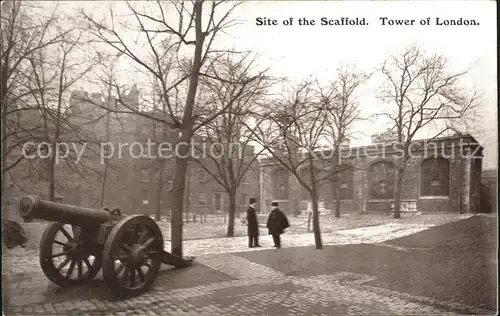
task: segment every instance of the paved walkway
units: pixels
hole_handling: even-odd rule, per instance
[[[428,222],[422,223],[416,222],[394,223],[344,230],[340,230],[334,233],[322,233],[322,240],[324,245],[335,245],[369,243],[382,243],[385,241],[409,235],[428,229],[436,225],[436,223]],[[258,251],[272,248],[273,243],[271,235],[260,235],[260,242],[263,248],[248,248],[248,237],[216,238],[184,240],[183,245],[184,255],[198,257],[208,254],[215,254],[232,253],[248,251]],[[3,274],[34,272],[41,272],[38,261],[38,250],[26,250],[18,247],[8,251],[4,258]],[[295,247],[314,246],[314,236],[312,233],[302,234],[288,234],[286,233],[282,235],[282,243],[283,247]],[[464,219],[472,215],[457,215],[450,217],[450,221]],[[171,249],[171,244],[164,234],[165,239],[164,241],[165,249]]]
[[[247,238],[241,237],[184,241],[185,255],[196,255],[196,260],[192,267],[180,270],[163,272],[148,293],[136,298],[118,301],[110,297],[101,281],[97,280],[90,285],[71,289],[59,289],[46,280],[39,268],[37,258],[25,253],[24,257],[12,256],[5,258],[8,275],[4,275],[7,304],[8,309],[6,315],[32,315],[40,313],[66,315],[364,315],[371,314],[454,315],[467,313],[484,314],[489,312],[447,302],[438,302],[428,298],[417,297],[370,286],[364,284],[374,280],[373,276],[343,272],[327,275],[321,274],[309,277],[294,277],[229,253],[244,251],[257,251],[267,249],[271,246],[271,236],[262,236],[261,242],[264,248],[250,249],[246,248]],[[418,224],[404,225],[390,224],[343,231],[323,235],[324,245],[364,243],[379,243],[418,232],[430,228],[433,224]],[[315,243],[312,234],[291,235],[286,233],[282,239],[284,247],[311,246]]]
[[[321,233],[322,239],[324,245],[338,245],[349,244],[372,243],[382,243],[385,241],[413,234],[430,228],[437,225],[433,223],[390,223],[386,224],[345,230],[340,230],[334,233]],[[210,254],[233,253],[247,251],[257,251],[271,248],[273,244],[272,239],[270,235],[261,235],[260,242],[263,248],[254,248],[252,249],[247,247],[248,241],[247,237],[219,238],[208,239],[188,240],[183,242],[184,255],[197,257],[201,255]],[[285,234],[282,235],[282,245],[285,247],[295,247],[314,246],[314,236],[312,233],[304,234]],[[456,216],[453,220],[457,220],[470,217],[470,215]],[[170,241],[165,240],[165,245],[166,249],[170,249]]]

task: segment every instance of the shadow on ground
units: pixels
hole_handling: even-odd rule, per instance
[[[101,271],[96,278],[90,282],[84,285],[61,288],[53,284],[48,280],[42,284],[23,290],[19,294],[15,289],[4,294],[5,306],[14,306],[32,303],[49,302],[54,303],[67,301],[90,300],[94,299],[115,301],[120,299],[113,297],[102,278]],[[153,285],[153,289],[160,290],[168,290],[180,288],[189,288],[208,284],[214,282],[219,282],[235,280],[235,278],[218,271],[212,269],[200,263],[194,262],[192,266],[185,268],[174,268],[167,265],[163,265],[161,270]]]
[[[376,276],[378,279],[367,284],[413,295],[423,296],[443,301],[449,301],[489,310],[496,310],[497,302],[497,263],[496,218],[476,216],[471,218],[443,225],[409,236],[389,241],[384,244],[368,244],[337,246],[327,246],[322,250],[317,250],[311,247],[293,248],[283,248],[278,251],[243,252],[237,255],[257,263],[265,265],[292,276],[309,276],[323,274],[331,274],[342,271]]]

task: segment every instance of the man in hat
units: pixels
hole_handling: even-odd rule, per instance
[[[249,246],[250,248],[257,247],[261,247],[259,244],[258,240],[259,234],[259,228],[258,221],[255,208],[256,200],[255,198],[250,198],[249,204],[250,204],[248,209],[247,210],[247,230],[249,238]]]
[[[287,218],[285,214],[280,210],[278,206],[278,202],[272,202],[272,210],[268,218],[267,226],[269,233],[273,236],[274,245],[277,249],[281,248],[280,236],[284,231],[285,229],[289,227],[289,223]]]

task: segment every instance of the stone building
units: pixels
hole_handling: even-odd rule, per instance
[[[161,162],[154,156],[145,156],[139,152],[141,147],[146,150],[148,139],[155,144],[164,142],[175,144],[176,133],[162,124],[141,115],[121,113],[109,113],[106,108],[130,111],[114,99],[105,100],[101,94],[82,91],[73,91],[69,99],[68,108],[65,112],[66,118],[77,133],[78,139],[62,134],[62,141],[87,142],[81,161],[76,165],[70,166],[62,159],[56,166],[56,196],[65,203],[95,208],[103,207],[113,208],[118,207],[125,213],[154,214],[159,196],[162,217],[170,213],[172,197],[171,193],[175,164],[175,158],[165,159]],[[191,213],[206,213],[227,212],[229,198],[219,184],[197,164],[191,163],[188,169],[188,180],[186,186],[185,211]],[[16,214],[18,197],[31,193],[46,199],[49,186],[47,172],[47,159],[23,159],[12,172],[16,181],[8,187],[10,199],[7,204]],[[249,197],[258,197],[258,160],[254,161],[237,192],[238,211],[246,210]],[[22,119],[25,128],[39,127],[41,137],[34,142],[46,141],[44,121],[41,114],[36,111],[24,111]],[[140,92],[135,84],[128,93],[121,97],[130,109],[139,110]],[[159,190],[159,170],[163,163],[163,184]],[[19,150],[11,155],[10,159],[16,160],[23,154]],[[148,116],[160,115],[164,119],[163,113],[152,111],[143,113]],[[248,148],[252,153],[254,148]],[[156,150],[153,145],[152,152]]]
[[[163,175],[162,187],[161,191],[157,190],[160,178],[159,173],[159,163],[154,159],[138,159],[134,161],[134,169],[135,177],[133,185],[134,189],[132,193],[133,200],[132,204],[134,209],[147,214],[154,214],[158,197],[158,192],[161,192],[161,205],[162,213],[167,214],[170,212],[172,199],[171,193],[175,168],[175,161],[172,159],[165,161]],[[229,196],[222,186],[204,169],[197,163],[192,162],[188,164],[187,173],[187,180],[185,186],[185,195],[184,200],[185,212],[193,214],[202,214],[227,213],[229,206]],[[236,198],[237,212],[244,212],[248,206],[248,201],[250,197],[254,197],[258,198],[258,187],[259,183],[258,162],[256,159],[243,178],[238,190]]]
[[[403,179],[401,198],[402,212],[442,212],[473,213],[479,211],[479,204],[482,158],[482,148],[471,135],[438,138],[431,140],[417,140],[411,143],[412,156],[409,161]],[[339,198],[341,205],[341,212],[387,212],[392,210],[395,181],[395,162],[402,152],[402,147],[392,138],[386,135],[372,137],[372,145],[360,147],[343,146],[340,151],[342,159],[341,164],[348,167],[338,175],[339,191]],[[289,214],[303,210],[309,197],[292,174],[271,159],[261,160],[260,170],[261,184],[261,209],[269,209],[270,201],[277,200]],[[319,194],[320,204],[326,211],[335,209],[336,199],[333,194],[335,186],[332,180],[327,179],[319,184]],[[324,172],[318,169],[318,173]]]
[[[126,213],[154,214],[159,204],[160,211],[163,217],[171,212],[172,200],[172,184],[175,168],[174,149],[177,136],[176,132],[165,125],[147,117],[155,117],[163,120],[166,116],[159,110],[148,111],[142,110],[144,115],[112,114],[108,141],[114,145],[115,152],[108,162],[115,167],[108,171],[108,183],[105,194],[105,205],[109,207],[119,207]],[[184,198],[185,213],[206,213],[227,212],[229,197],[223,189],[202,167],[195,163],[190,163],[187,171],[186,194]],[[249,197],[258,197],[258,161],[257,159],[246,174],[238,190],[236,199],[237,211],[246,210]],[[126,97],[126,101],[129,107],[138,110],[140,92],[135,84]],[[162,159],[158,155],[157,145],[162,143],[171,145],[162,148],[172,149],[168,158]],[[102,135],[104,126],[101,124],[93,127]],[[100,100],[100,94],[92,96],[94,104]],[[123,145],[121,153],[116,151],[120,143]],[[252,153],[254,148],[248,148]],[[150,153],[146,152],[149,146]]]
[[[497,181],[498,171],[495,167],[495,169],[484,169],[482,173],[482,180],[481,178],[482,186],[482,192],[483,196],[482,199],[482,203],[487,205],[482,206],[486,209],[482,209],[482,211],[487,212],[497,212],[498,202],[498,186]]]

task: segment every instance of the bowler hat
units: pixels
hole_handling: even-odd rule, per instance
[[[252,204],[256,203],[256,199],[254,198],[250,198],[249,203],[250,204]]]
[[[278,206],[279,204],[280,203],[273,201],[275,202],[272,202],[271,206]]]

